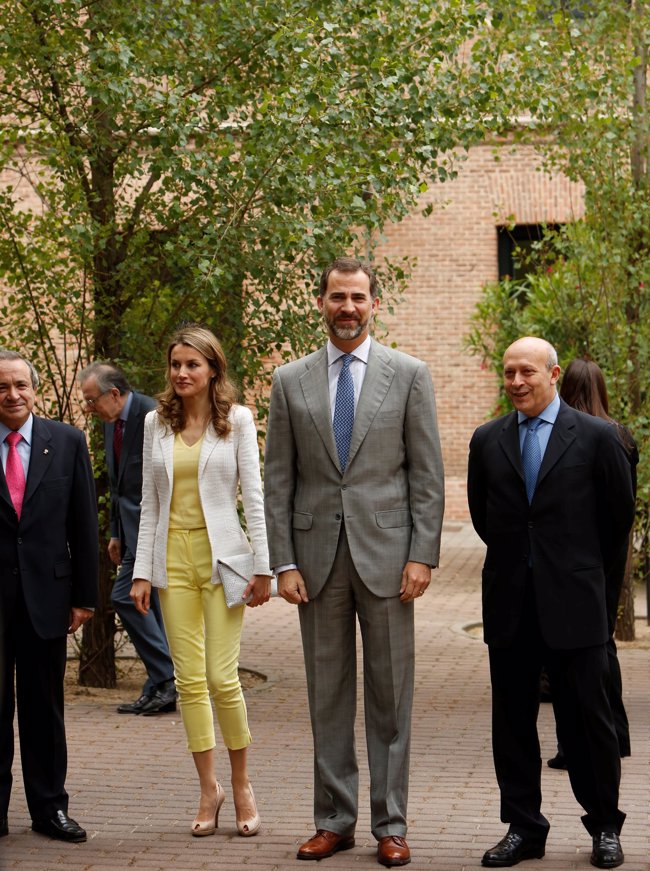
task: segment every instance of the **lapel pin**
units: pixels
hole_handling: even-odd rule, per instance
[[[45,448],[43,452],[46,456],[49,452],[49,449]]]

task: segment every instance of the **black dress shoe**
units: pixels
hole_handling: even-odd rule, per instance
[[[621,846],[618,834],[614,832],[602,832],[593,836],[593,850],[590,859],[591,864],[596,867],[608,869],[620,866],[624,861],[624,855]]]
[[[564,757],[562,753],[558,752],[554,758],[547,760],[547,766],[553,769],[566,770],[567,768],[566,758]]]
[[[545,853],[545,842],[525,837],[510,831],[497,845],[486,852],[482,859],[482,865],[489,867],[507,867],[515,865],[524,860],[543,857]]]
[[[149,694],[143,693],[135,702],[120,704],[117,708],[117,712],[121,714],[138,714],[142,713],[144,706],[151,700],[151,696]]]
[[[0,817],[0,837],[7,836],[9,834],[8,825],[8,821],[7,817]]]
[[[86,842],[86,832],[77,822],[72,819],[63,810],[58,810],[52,818],[48,819],[32,820],[32,830],[39,833],[49,836],[51,838],[71,842]]]
[[[141,712],[145,716],[149,716],[161,713],[176,711],[176,706],[177,692],[173,680],[157,686],[153,694],[143,706]]]

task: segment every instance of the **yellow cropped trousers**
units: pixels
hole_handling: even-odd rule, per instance
[[[168,588],[158,590],[165,628],[173,661],[182,717],[186,733],[188,749],[192,752],[204,751],[215,747],[215,731],[211,702],[213,698],[221,733],[226,747],[233,750],[242,749],[251,743],[245,703],[238,674],[238,664],[244,607],[228,609],[221,584],[211,584],[212,556],[207,531],[203,529],[170,529],[167,548]]]

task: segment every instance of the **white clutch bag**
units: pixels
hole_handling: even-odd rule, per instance
[[[242,597],[246,587],[254,573],[254,554],[250,552],[226,557],[222,559],[217,559],[217,571],[224,590],[226,603],[229,608],[244,605],[251,597],[245,601]],[[271,584],[271,596],[277,596],[277,579],[273,576]]]

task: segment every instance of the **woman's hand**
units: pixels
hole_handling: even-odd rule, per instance
[[[151,582],[141,579],[134,579],[132,585],[130,592],[130,597],[133,601],[135,607],[138,612],[146,616],[149,612],[151,591]]]
[[[247,605],[253,607],[264,604],[269,601],[271,588],[271,576],[265,575],[254,575],[249,582],[242,597],[245,602],[251,594],[253,596]]]

